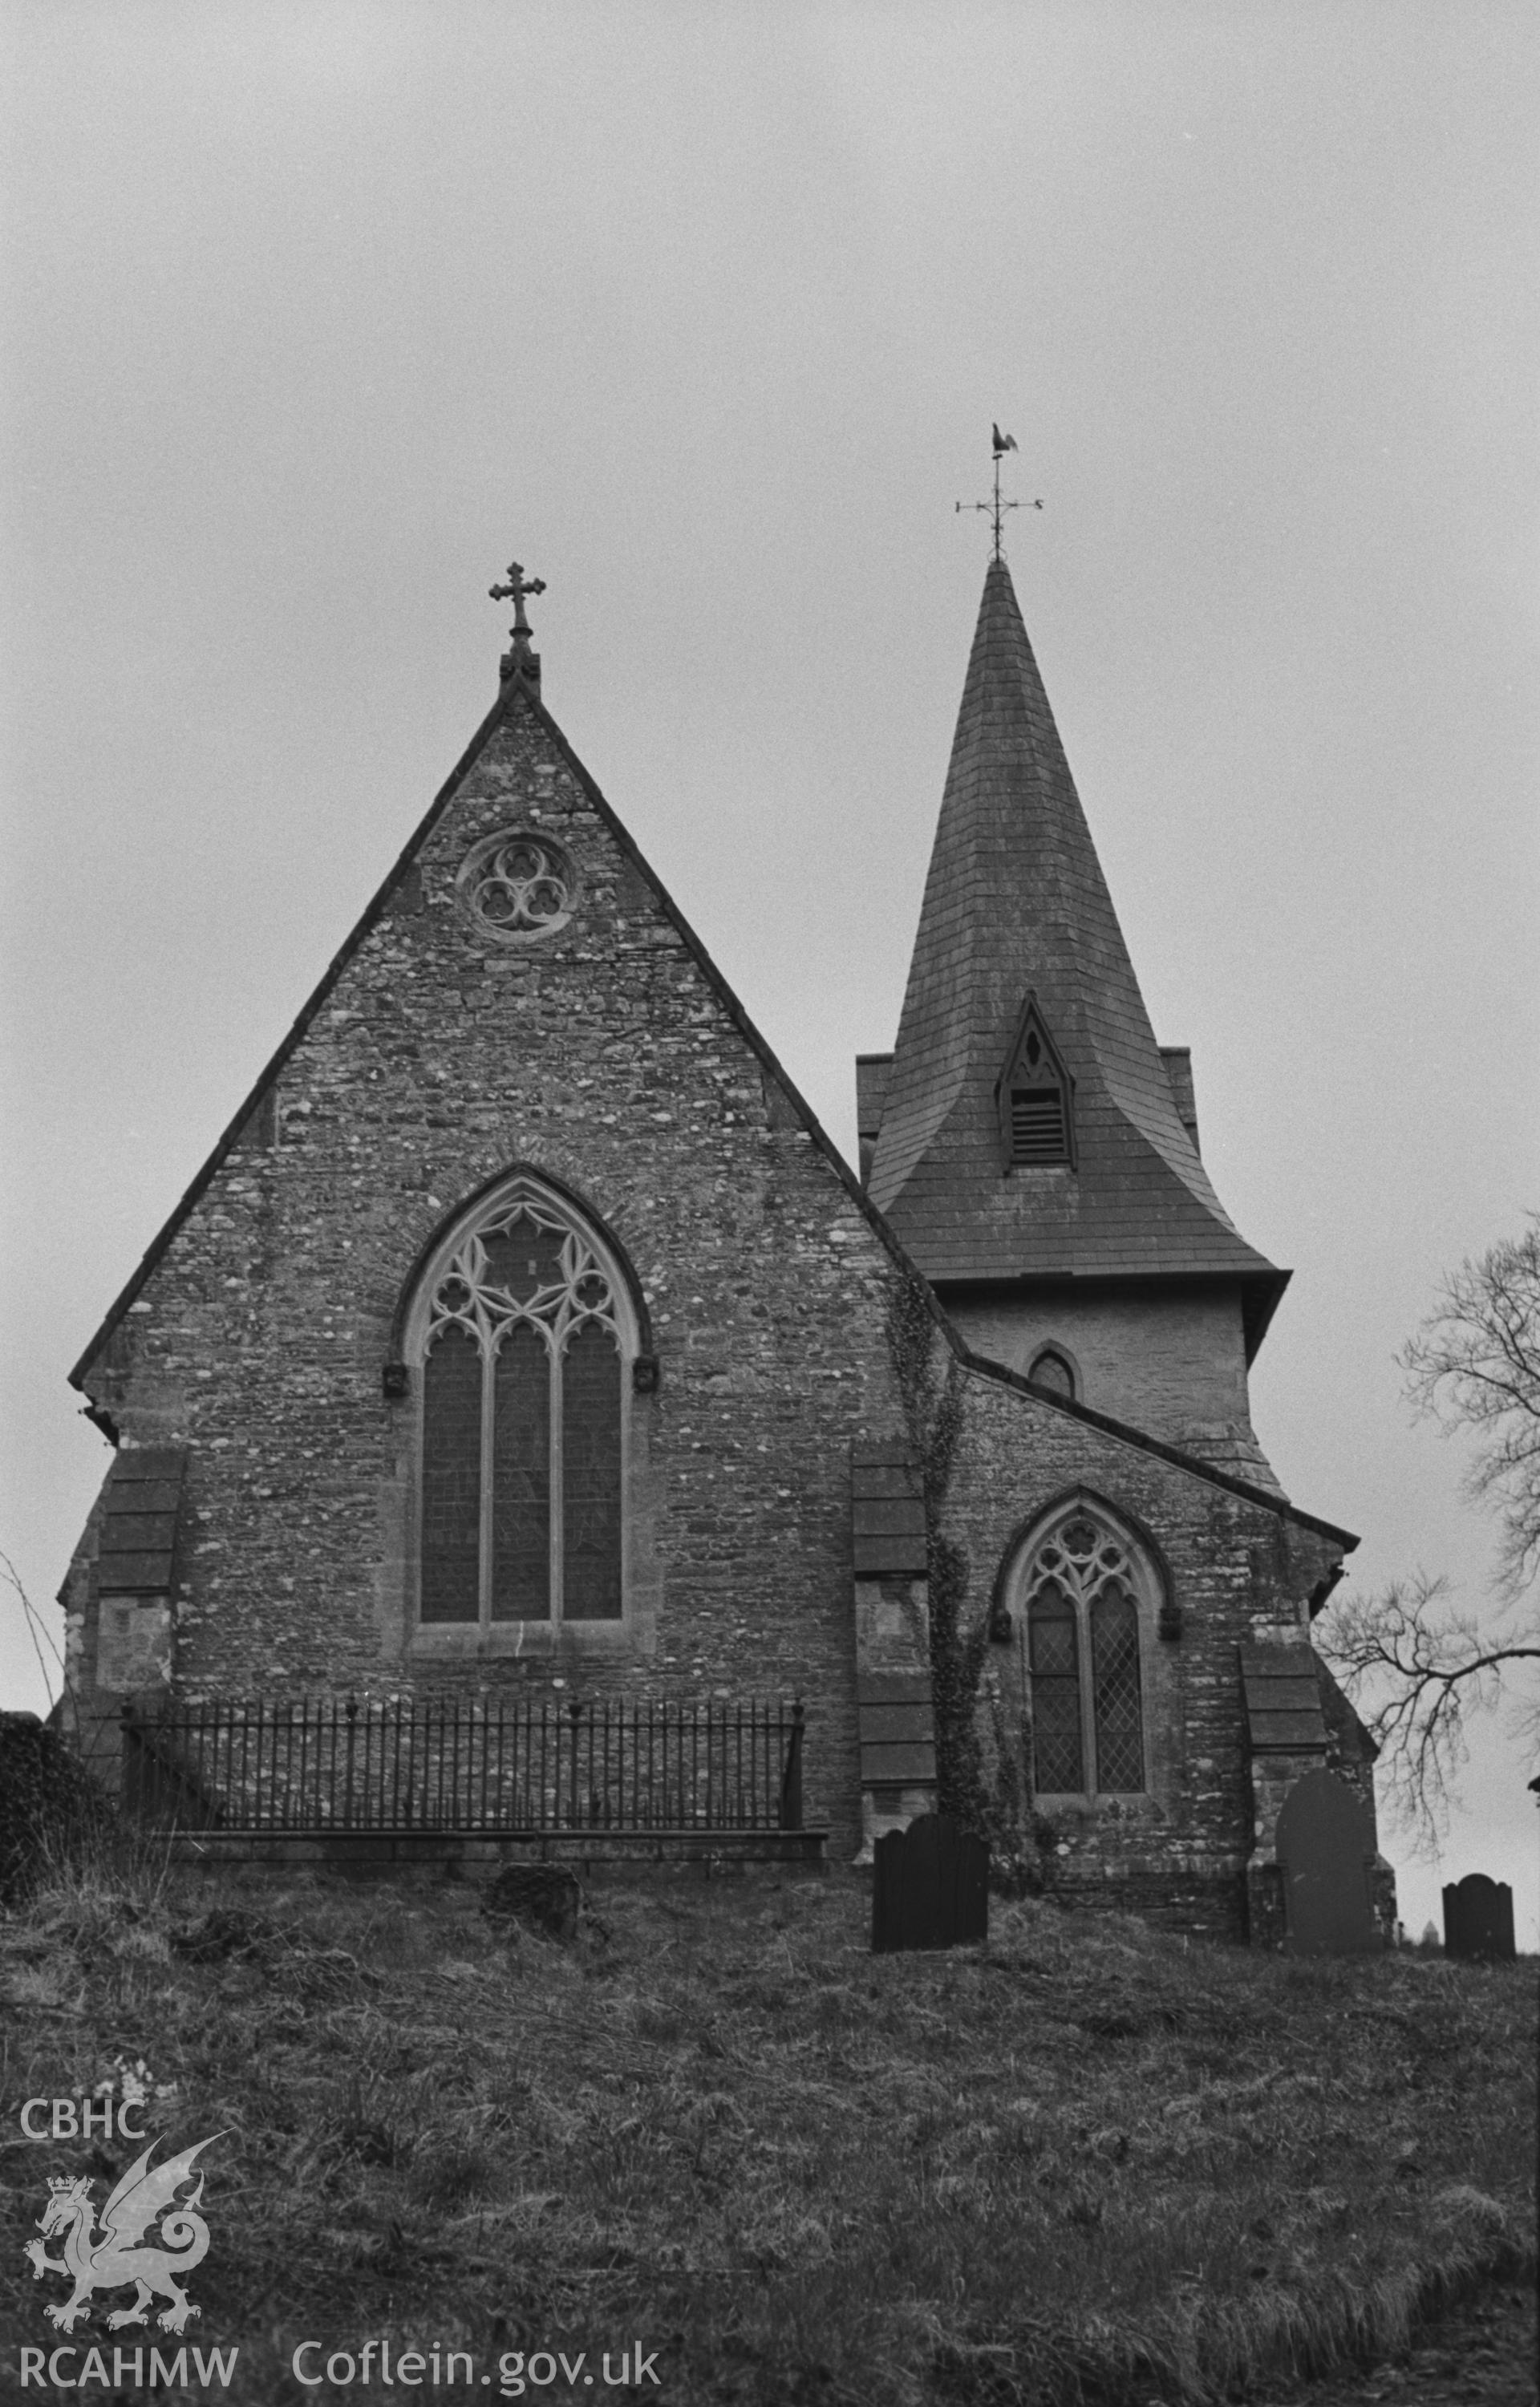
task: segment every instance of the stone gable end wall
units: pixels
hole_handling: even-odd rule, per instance
[[[990,1617],[996,1578],[1017,1538],[1062,1495],[1083,1488],[1151,1539],[1181,1624],[1178,1637],[1142,1632],[1148,1797],[1135,1802],[1114,1800],[1081,1812],[1050,1809],[1051,1831],[1022,1834],[1050,1892],[1067,1903],[1110,1903],[1235,1939],[1245,1935],[1245,1869],[1253,1842],[1251,1791],[1237,1649],[1252,1638],[1305,1630],[1309,1596],[1341,1550],[1313,1531],[985,1374],[967,1374],[942,1519],[943,1534],[966,1560],[967,1586],[958,1638],[977,1645]],[[976,1726],[985,1788],[1000,1793],[998,1752],[1019,1743],[1021,1675],[1017,1646],[983,1640]]]
[[[390,904],[367,930],[248,1129],[194,1204],[84,1381],[128,1444],[189,1446],[182,1573],[175,1603],[175,1682],[183,1694],[243,1695],[467,1688],[560,1675],[561,1661],[412,1660],[407,1604],[419,1395],[387,1401],[381,1380],[404,1280],[420,1251],[460,1202],[515,1163],[561,1182],[602,1218],[635,1264],[650,1315],[660,1385],[631,1407],[651,1537],[634,1565],[641,1655],[581,1664],[588,1693],[802,1695],[808,1700],[807,1818],[833,1821],[836,1849],[858,1840],[848,1467],[851,1443],[904,1426],[885,1332],[894,1263],[535,709],[516,696],[436,820]],[[480,937],[455,903],[455,876],[472,843],[511,825],[539,826],[567,846],[580,871],[584,898],[568,925],[522,949]]]

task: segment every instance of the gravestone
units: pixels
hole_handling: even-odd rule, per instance
[[[0,1908],[19,1906],[38,1884],[109,1828],[109,1809],[76,1759],[60,1730],[28,1712],[0,1712]]]
[[[929,1813],[916,1817],[905,1830],[891,1831],[877,1841],[874,1852],[872,1949],[877,1953],[906,1949],[937,1949],[986,1939],[988,1934],[988,1845],[983,1839],[963,1830],[948,1817]]]
[[[482,1900],[481,1912],[492,1921],[517,1922],[547,1937],[567,1940],[576,1935],[582,1901],[580,1885],[572,1872],[552,1863],[507,1864],[493,1877]]]
[[[1511,1886],[1474,1873],[1456,1884],[1444,1886],[1443,1892],[1446,1954],[1451,1958],[1492,1960],[1515,1958],[1516,1951]]]
[[[1339,1955],[1373,1951],[1382,1944],[1373,1911],[1372,1876],[1376,1854],[1375,1835],[1368,1812],[1349,1788],[1333,1774],[1322,1770],[1307,1773],[1291,1787],[1277,1819],[1276,1851],[1283,1877],[1286,1953]]]

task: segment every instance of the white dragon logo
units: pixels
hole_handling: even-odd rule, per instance
[[[74,2293],[62,2304],[45,2306],[46,2316],[61,2330],[68,2333],[82,2315],[89,2315],[92,2291],[137,2285],[134,2304],[107,2316],[108,2329],[146,2323],[152,2297],[158,2294],[170,2302],[157,2319],[163,2329],[178,2334],[200,2311],[175,2279],[194,2268],[207,2253],[210,2232],[197,2210],[203,2195],[203,2173],[192,2196],[172,2213],[165,2213],[179,2186],[192,2178],[193,2160],[219,2132],[150,2170],[154,2140],[119,2181],[102,2208],[102,2236],[92,2238],[96,2216],[88,2177],[51,2177],[50,2200],[37,2226],[44,2235],[64,2232],[63,2258],[49,2257],[41,2239],[23,2243],[36,2280],[49,2271],[73,2278]],[[137,2244],[159,2215],[165,2247]]]

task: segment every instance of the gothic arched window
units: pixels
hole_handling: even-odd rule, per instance
[[[1027,1374],[1029,1382],[1062,1399],[1073,1401],[1076,1395],[1076,1383],[1074,1372],[1066,1356],[1058,1347],[1045,1346],[1034,1358]]]
[[[628,1362],[636,1353],[635,1319],[620,1267],[599,1235],[567,1200],[522,1174],[483,1200],[435,1252],[422,1283],[417,1317],[421,1360],[422,1415],[420,1488],[421,1622],[432,1625],[619,1621],[622,1615],[623,1524]]]
[[[1013,1580],[1023,1632],[1034,1738],[1034,1787],[1038,1793],[1088,1795],[1139,1792],[1147,1788],[1140,1623],[1148,1623],[1160,1583],[1142,1548],[1099,1509],[1079,1501],[1057,1515],[1028,1548]]]

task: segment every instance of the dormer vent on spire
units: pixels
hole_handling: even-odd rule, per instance
[[[1075,1165],[1072,1080],[1036,1005],[1035,996],[1029,990],[998,1085],[997,1094],[1005,1170],[1041,1165]]]

